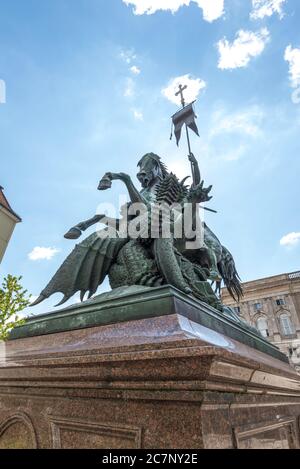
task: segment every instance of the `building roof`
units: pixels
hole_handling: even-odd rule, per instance
[[[0,207],[1,207],[8,211],[13,217],[17,219],[17,222],[21,222],[22,221],[20,217],[12,208],[4,194],[3,190],[5,189],[0,185]]]

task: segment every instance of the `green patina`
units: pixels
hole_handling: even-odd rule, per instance
[[[122,231],[124,220],[128,221],[128,213],[124,216],[124,207],[121,211],[122,219],[109,219],[103,215],[98,215],[71,228],[65,236],[69,239],[77,239],[83,231],[97,222],[102,222],[108,226],[102,230],[94,233],[77,245],[61,266],[34,304],[35,305],[57,292],[63,293],[62,305],[78,291],[83,301],[86,293],[92,297],[107,275],[112,289],[127,285],[137,285],[155,287],[162,285],[171,285],[184,292],[192,295],[223,313],[224,309],[216,290],[214,293],[210,282],[216,281],[219,286],[222,277],[232,296],[239,298],[242,292],[234,261],[231,255],[205,223],[199,225],[198,204],[211,200],[211,186],[205,188],[199,169],[195,172],[198,176],[194,178],[191,186],[184,185],[187,178],[180,182],[176,175],[169,173],[158,155],[149,152],[138,163],[139,169],[138,178],[142,186],[142,191],[137,190],[130,177],[123,173],[106,173],[100,182],[99,190],[110,189],[113,180],[121,180],[126,185],[130,198],[129,207],[136,203],[142,204],[145,209],[143,216],[130,215],[125,235]],[[162,217],[153,215],[157,207],[168,208],[171,214],[169,227],[170,233],[166,238],[163,228]],[[139,223],[141,230],[137,237],[132,237],[130,229],[135,223]],[[187,206],[189,207],[190,228],[187,233],[183,228],[183,218],[186,222]],[[195,170],[199,167],[194,156],[190,155]],[[111,227],[112,223],[115,228],[112,233]],[[179,225],[181,231],[179,235],[177,229]]]

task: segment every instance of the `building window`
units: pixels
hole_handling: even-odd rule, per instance
[[[286,303],[284,299],[277,299],[276,302],[277,306],[282,306],[286,304]]]
[[[239,315],[241,311],[240,307],[235,307],[233,308],[235,312],[235,313]]]
[[[299,358],[299,348],[296,347],[298,346],[290,346],[289,349],[289,357],[292,358]]]
[[[263,337],[269,337],[268,323],[266,318],[262,317],[260,317],[257,321],[256,325],[257,325],[258,330],[259,330]]]
[[[283,336],[289,336],[294,334],[294,328],[290,318],[288,314],[281,314],[280,317],[280,324]]]
[[[262,308],[262,304],[260,303],[255,303],[254,306],[254,310],[256,311],[260,311]]]

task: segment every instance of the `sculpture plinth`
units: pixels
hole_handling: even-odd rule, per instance
[[[275,347],[229,318],[223,317],[214,309],[171,287],[166,286],[153,289],[138,287],[118,290],[59,312],[30,319],[26,325],[14,331],[10,341],[6,343],[0,366],[0,447],[82,448],[206,448],[299,447],[300,378],[287,363],[287,359]]]

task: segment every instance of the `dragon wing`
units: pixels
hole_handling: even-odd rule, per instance
[[[39,297],[31,306],[37,305],[54,294],[59,292],[64,295],[63,300],[56,306],[60,306],[70,299],[76,292],[81,291],[81,302],[88,291],[89,293],[89,298],[94,294],[107,275],[112,264],[115,260],[120,250],[126,243],[128,239],[120,238],[116,238],[100,237],[98,233],[94,233],[77,245],[71,253],[66,259],[46,287],[41,293]]]

